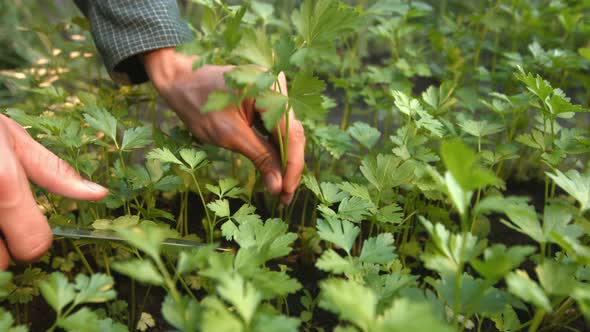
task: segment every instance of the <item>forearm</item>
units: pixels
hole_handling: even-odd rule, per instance
[[[75,0],[77,5],[89,20],[93,37],[97,48],[102,57],[108,71],[115,80],[122,83],[142,83],[149,79],[141,60],[141,55],[151,51],[166,48],[172,48],[180,44],[190,41],[193,37],[185,22],[180,17],[179,10],[175,0],[146,0],[138,1],[94,0]]]

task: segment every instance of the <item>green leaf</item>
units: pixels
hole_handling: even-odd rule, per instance
[[[476,279],[464,272],[461,277],[459,293],[459,297],[455,298],[456,288],[459,284],[456,281],[456,275],[450,274],[443,275],[441,279],[433,283],[440,296],[449,307],[458,309],[456,314],[463,314],[473,312],[477,312],[482,315],[488,316],[500,313],[506,304],[510,303],[510,298],[507,293],[490,286],[487,281],[480,279]]]
[[[111,318],[100,319],[97,313],[85,307],[68,316],[65,318],[58,321],[58,325],[69,332],[102,332],[106,331],[111,332],[123,332],[127,331],[127,327],[121,323],[115,322]]]
[[[502,219],[501,220],[505,225],[530,237],[540,243],[546,243],[548,240],[541,225],[534,207],[525,203],[527,202],[521,198],[508,197],[506,198],[492,196],[486,198],[480,202],[478,210],[489,210],[506,214],[509,218],[510,222],[507,222]]]
[[[344,192],[348,193],[351,196],[360,198],[370,202],[372,201],[368,188],[364,185],[348,182],[343,182],[336,185]]]
[[[359,222],[363,220],[368,216],[371,215],[371,211],[374,207],[373,203],[369,201],[356,197],[347,198],[342,199],[342,200],[338,208],[338,217],[345,220],[349,220],[355,222]]]
[[[171,163],[179,165],[185,165],[167,148],[156,148],[147,154],[147,159],[158,160],[164,163]]]
[[[576,170],[569,170],[568,172],[564,173],[556,169],[554,174],[546,173],[556,184],[570,195],[574,197],[580,204],[580,210],[583,212],[590,208],[590,172],[581,174]]]
[[[347,198],[346,193],[342,192],[339,187],[335,184],[330,182],[322,182],[320,185],[321,190],[321,194],[320,199],[329,205],[335,203],[340,202]]]
[[[229,310],[219,298],[207,297],[202,301],[202,305],[207,309],[203,311],[202,318],[200,324],[200,330],[204,331],[227,332],[243,331],[244,327],[242,321],[234,314],[234,310]]]
[[[228,50],[232,50],[237,46],[241,39],[243,34],[240,28],[240,24],[249,7],[248,5],[243,5],[230,16],[224,24],[225,28],[222,34],[224,45]],[[206,0],[207,4],[204,4],[215,11],[215,4]],[[196,1],[201,3],[204,1]]]
[[[439,137],[443,137],[443,126],[442,122],[437,119],[429,113],[422,108],[416,109],[416,112],[421,118],[415,122],[418,128],[422,128],[427,130],[434,136]]]
[[[295,44],[292,39],[288,33],[283,33],[279,39],[276,42],[274,46],[275,60],[274,67],[274,71],[277,72],[285,71],[289,69],[291,61],[291,57],[295,52],[296,48]]]
[[[581,236],[582,232],[579,226],[575,224],[571,224],[573,218],[572,214],[576,212],[574,208],[568,205],[559,203],[560,201],[550,203],[544,207],[543,218],[543,233],[547,239],[551,238],[551,234],[554,232],[562,234],[565,234],[576,237]]]
[[[270,132],[271,132],[276,128],[278,123],[283,117],[287,111],[287,107],[288,97],[278,92],[273,91],[265,91],[258,95],[256,99],[256,108],[264,110],[262,117],[265,128]]]
[[[313,175],[308,174],[304,174],[302,177],[302,182],[308,189],[312,191],[312,192],[317,198],[322,199],[323,197],[321,190],[321,189],[317,180]]]
[[[182,275],[183,274],[195,271],[204,268],[204,267],[208,261],[208,258],[213,255],[217,247],[217,246],[212,244],[210,245],[205,245],[193,250],[189,251],[182,251],[180,252],[177,264],[177,273]]]
[[[391,90],[391,93],[394,98],[394,104],[399,111],[408,116],[413,117],[422,107],[418,99],[411,98],[406,94],[400,91],[396,90]]]
[[[168,236],[169,238],[170,231],[149,223],[144,223],[139,226],[136,226],[132,228],[121,228],[116,230],[118,235],[122,237],[126,241],[132,245],[143,251],[154,259],[158,259],[160,251],[161,244]]]
[[[396,202],[391,204],[383,207],[379,209],[376,215],[377,221],[383,224],[398,224],[402,223],[404,215],[403,210]]]
[[[99,319],[96,313],[85,307],[79,310],[58,322],[59,326],[64,328],[67,331],[98,331],[98,323]]]
[[[238,228],[231,219],[229,219],[222,224],[220,229],[223,237],[228,241],[232,240],[235,234],[238,230]]]
[[[590,264],[590,247],[584,245],[576,238],[569,235],[552,232],[550,236],[551,241],[558,244],[561,247],[567,252],[569,257],[572,257],[576,261],[582,264]]]
[[[207,189],[216,195],[220,198],[227,197],[233,198],[237,198],[244,192],[242,188],[238,187],[240,181],[229,177],[227,177],[220,180],[217,186],[212,185],[208,184],[205,185]]]
[[[545,100],[545,104],[549,110],[552,115],[559,115],[561,114],[567,117],[567,114],[563,113],[569,113],[588,112],[588,110],[579,105],[572,104],[569,97],[566,97],[562,90],[556,88],[551,96],[551,97]]]
[[[131,215],[126,215],[117,218],[113,220],[105,219],[98,219],[93,222],[92,225],[93,228],[99,230],[112,230],[122,228],[127,228],[138,225],[140,220],[139,216]]]
[[[108,112],[104,109],[95,107],[86,107],[87,113],[83,115],[85,119],[90,125],[90,126],[99,131],[102,132],[116,142],[117,128],[117,120]]]
[[[360,267],[357,263],[355,258],[350,256],[345,258],[340,256],[338,253],[331,249],[327,249],[329,250],[324,251],[317,261],[315,265],[318,269],[334,274],[341,274],[352,275],[356,274],[360,271]]]
[[[318,219],[317,226],[318,235],[324,240],[333,243],[337,245],[346,251],[349,256],[353,244],[360,231],[359,227],[355,226],[350,222],[345,220],[329,219],[326,220]]]
[[[176,301],[169,295],[167,295],[164,300],[161,311],[163,316],[166,321],[179,330],[186,332],[197,331],[202,310],[198,302],[186,295],[181,297],[180,301]]]
[[[515,74],[516,78],[525,84],[528,90],[538,97],[543,101],[553,92],[553,88],[551,87],[550,83],[545,80],[538,74],[534,77],[532,73],[525,73],[523,69],[519,66],[520,74]]]
[[[337,1],[331,0],[321,0],[315,1],[309,0],[305,0],[300,9],[293,12],[291,18],[299,34],[303,39],[308,47],[316,47],[320,48],[333,45],[334,40],[340,38],[345,38],[348,33],[355,31],[361,22],[358,13],[351,8]]]
[[[381,136],[380,131],[363,122],[355,122],[348,130],[352,138],[356,140],[367,149],[371,149],[378,141]]]
[[[532,280],[530,278],[526,272],[522,270],[517,270],[514,272],[509,273],[506,277],[506,281],[509,291],[523,300],[531,303],[538,307],[543,309],[548,312],[552,311],[551,304],[548,298],[538,284]]]
[[[9,285],[10,287],[12,276],[13,276],[11,272],[5,271],[0,271],[0,299],[3,299],[10,294]]]
[[[151,129],[148,127],[139,127],[127,129],[124,133],[123,140],[121,146],[121,151],[129,151],[135,149],[142,148],[148,145],[152,142],[151,137]]]
[[[253,331],[258,332],[272,331],[275,332],[295,332],[300,331],[299,328],[300,322],[298,319],[289,317],[282,315],[271,315],[263,313],[256,317],[254,324]]]
[[[217,200],[213,202],[211,202],[207,204],[207,208],[214,212],[217,216],[221,218],[228,217],[231,215],[229,204],[229,201],[225,199],[221,199],[223,200]]]
[[[450,171],[447,171],[444,176],[444,183],[445,183],[448,195],[461,216],[465,216],[467,212],[474,191],[468,191],[464,190]]]
[[[156,324],[154,319],[152,315],[146,312],[142,312],[140,317],[136,325],[136,330],[144,332],[148,330],[150,328],[155,327]]]
[[[379,154],[375,157],[367,157],[362,160],[360,168],[361,172],[368,181],[376,188],[380,191],[393,187],[396,187],[410,182],[414,175],[414,165],[410,162],[404,161],[392,155]]]
[[[247,204],[243,204],[231,217],[231,219],[235,221],[239,224],[242,224],[248,222],[261,222],[261,220],[260,216],[255,213],[256,209],[254,206]]]
[[[359,257],[361,261],[368,263],[383,264],[387,264],[392,262],[396,258],[393,236],[391,233],[381,233],[376,237],[372,237],[365,240]]]
[[[131,259],[126,261],[120,262],[114,262],[111,267],[116,271],[125,275],[140,282],[154,285],[158,286],[164,284],[164,280],[160,273],[151,261],[147,259]]]
[[[267,68],[271,68],[273,64],[273,56],[272,49],[269,43],[269,39],[263,29],[259,29],[255,31],[251,30],[246,30],[242,37],[239,45],[236,50],[238,55],[246,59],[251,63]]]
[[[590,48],[579,48],[578,51],[579,54],[587,60],[589,60],[590,62]]]
[[[453,81],[445,81],[437,88],[431,85],[426,91],[422,93],[422,98],[424,102],[438,112],[443,112],[452,106],[457,103],[458,100],[452,96],[455,89],[456,85]]]
[[[459,126],[466,132],[471,135],[479,138],[495,134],[500,132],[505,129],[503,125],[499,123],[491,123],[485,120],[478,121],[462,118],[459,121]]]
[[[496,329],[499,331],[517,331],[521,325],[521,324],[515,311],[512,306],[506,305],[502,313],[493,316],[490,318],[494,321]]]
[[[320,282],[320,289],[321,289],[319,306],[338,315],[339,319],[351,322],[360,328],[364,331],[369,331],[376,317],[376,312],[377,298],[371,289],[365,287],[351,280],[335,279],[331,279]]]
[[[224,77],[232,83],[236,83],[239,88],[247,87],[245,86],[249,85],[254,85],[260,80],[267,81],[262,77],[269,76],[268,72],[264,71],[260,66],[253,65],[243,65],[234,67],[231,71],[225,73]],[[270,88],[270,85],[263,87],[266,88]],[[270,82],[273,82],[272,76]]]
[[[41,293],[47,302],[57,313],[61,313],[63,308],[68,304],[73,301],[76,295],[75,289],[73,285],[69,283],[65,275],[60,272],[55,272],[50,275],[48,279],[43,281],[38,285]]]
[[[383,313],[383,319],[378,322],[374,331],[378,332],[399,331],[417,331],[440,332],[450,332],[454,330],[439,317],[436,316],[434,310],[428,303],[420,302],[414,302],[406,298],[395,299],[390,308]]]
[[[229,276],[225,276],[221,279],[221,283],[217,288],[219,295],[233,305],[244,320],[248,324],[251,322],[255,312],[261,301],[261,294],[250,284],[245,281],[242,277],[237,274]]]
[[[204,113],[214,112],[218,111],[222,111],[233,105],[238,105],[240,101],[239,96],[232,92],[221,91],[217,90],[218,91],[214,91],[208,95],[207,100],[205,104],[200,111]]]
[[[99,273],[97,274],[93,274],[90,278],[81,274],[77,275],[74,286],[78,293],[77,294],[74,301],[76,304],[89,303],[102,303],[114,299],[116,296],[116,292],[114,289],[113,291],[114,281],[112,277],[104,274]]]
[[[568,296],[573,290],[577,283],[575,277],[575,273],[578,267],[574,264],[568,264],[546,259],[539,265],[535,269],[540,283],[547,294],[552,295]]]
[[[425,265],[430,269],[444,273],[449,272],[456,273],[461,263],[469,262],[479,255],[483,249],[485,242],[478,242],[476,237],[470,233],[464,234],[451,234],[442,224],[438,223],[434,226],[430,221],[419,215],[420,220],[430,235],[437,251],[423,254],[421,258],[425,261]]]
[[[205,152],[200,150],[197,150],[193,148],[189,149],[183,149],[179,152],[182,159],[189,165],[191,169],[198,169],[199,166],[205,161],[207,156]]]
[[[318,141],[319,145],[326,149],[335,159],[338,159],[352,147],[352,143],[351,139],[349,135],[346,131],[341,130],[339,126],[333,125],[329,125],[327,126],[319,127],[314,129],[312,133],[313,135],[312,137]]]
[[[289,277],[285,272],[273,271],[266,268],[253,268],[246,273],[244,271],[244,277],[251,281],[254,286],[261,294],[263,299],[269,299],[282,298],[295,293],[302,288],[302,285],[295,279]]]
[[[0,308],[0,331],[13,332],[25,332],[29,331],[29,329],[23,325],[17,326],[13,326],[15,322],[13,317],[11,313],[7,311],[3,308]]]
[[[234,239],[241,247],[238,257],[243,249],[253,250],[260,263],[289,254],[292,250],[291,245],[297,238],[296,234],[287,232],[288,228],[287,224],[278,219],[269,219],[263,223],[258,219],[255,219],[247,221],[240,225],[238,229],[234,234]]]
[[[531,246],[514,246],[507,249],[503,244],[497,244],[484,250],[484,260],[473,260],[471,263],[475,270],[487,279],[494,280],[498,280],[504,277],[507,273],[520,265],[527,257],[535,252],[535,248]]]
[[[443,133],[442,130],[443,126],[441,122],[435,118],[423,108],[418,99],[412,98],[400,91],[395,90],[391,90],[391,93],[394,98],[394,104],[399,111],[412,118],[419,116],[419,120],[414,123],[419,127],[428,130],[435,136],[442,137]]]
[[[468,191],[483,188],[490,185],[501,185],[502,181],[491,170],[485,169],[478,165],[476,161],[476,155],[474,151],[467,147],[464,143],[457,139],[454,140],[444,141],[441,146],[441,157],[447,169],[463,190]]]
[[[301,71],[295,75],[289,90],[289,102],[298,118],[302,120],[322,120],[326,112],[322,105],[322,94],[326,87],[325,83],[321,80],[314,76],[311,72]]]

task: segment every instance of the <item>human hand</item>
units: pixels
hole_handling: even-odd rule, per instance
[[[37,206],[30,189],[28,179],[54,193],[80,200],[98,200],[103,198],[108,194],[108,190],[99,185],[83,179],[68,164],[46,149],[40,144],[32,139],[22,127],[12,120],[5,116],[0,114],[0,231],[4,234],[4,239],[0,239],[0,269],[6,269],[9,265],[11,255],[15,260],[29,262],[38,259],[50,248],[53,236],[46,219]]]
[[[205,104],[210,93],[217,91],[231,91],[225,86],[224,74],[232,70],[233,66],[221,66],[207,65],[193,71],[193,62],[194,58],[177,53],[171,47],[147,53],[144,57],[145,69],[157,90],[198,139],[242,154],[249,158],[262,174],[267,190],[274,195],[280,195],[281,202],[286,205],[290,204],[301,179],[304,163],[305,136],[302,124],[296,119],[292,109],[287,113],[289,126],[288,137],[283,137],[283,141],[288,141],[288,150],[285,174],[281,168],[281,158],[276,146],[279,130],[273,130],[274,142],[267,141],[252,128],[256,120],[264,110],[256,109],[255,100],[247,98],[237,107],[231,106],[221,111],[203,113],[199,112]],[[279,77],[280,91],[287,95],[287,86],[285,77],[282,73]],[[286,132],[286,117],[277,123],[283,136]]]

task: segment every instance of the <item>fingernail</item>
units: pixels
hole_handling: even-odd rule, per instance
[[[97,192],[105,192],[109,190],[98,184],[87,180],[83,180],[83,182],[86,186],[86,187],[92,191]]]
[[[292,203],[294,196],[293,194],[283,194],[281,198],[282,203],[288,206],[289,205]]]

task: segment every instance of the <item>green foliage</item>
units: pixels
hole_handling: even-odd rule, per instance
[[[78,275],[75,280],[74,284],[70,283],[64,274],[59,272],[55,272],[50,275],[48,279],[40,284],[41,293],[47,302],[57,312],[57,317],[53,327],[58,326],[63,328],[67,331],[79,331],[83,330],[98,331],[125,331],[125,327],[109,318],[101,318],[98,314],[87,307],[84,307],[72,313],[73,310],[81,305],[91,303],[103,303],[111,300],[116,297],[116,293],[113,289],[114,281],[112,277],[101,274],[94,274],[90,277],[83,275]]]
[[[314,47],[321,48],[332,45],[334,39],[343,37],[357,28],[360,23],[359,16],[353,9],[343,4],[333,0],[320,0],[316,1],[310,0],[305,0],[300,10],[294,11],[291,18],[299,34],[308,47]]]
[[[564,174],[559,170],[555,170],[555,174],[547,174],[554,182],[579,202],[581,211],[583,212],[590,207],[590,174],[581,174],[575,170],[571,170]]]
[[[344,250],[350,255],[350,252],[355,241],[360,231],[358,227],[353,225],[351,222],[345,220],[331,219],[323,220],[319,219],[318,221],[317,228],[318,234],[323,240],[328,241],[337,245]]]
[[[530,278],[526,272],[522,270],[517,270],[506,275],[506,281],[509,291],[524,300],[530,302],[536,306],[548,311],[552,310],[549,300],[539,285],[532,280]]]

